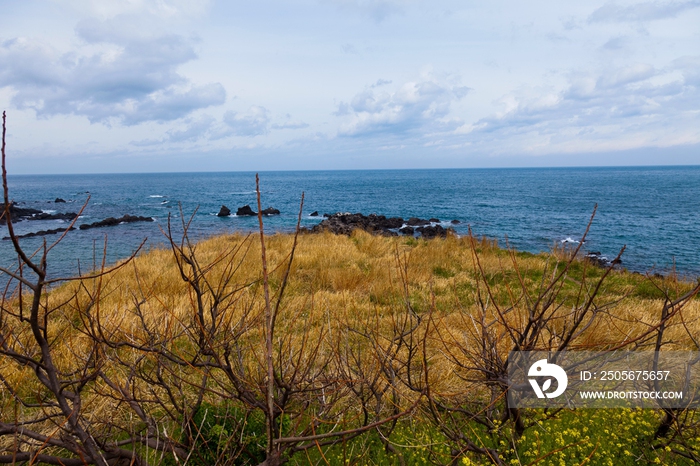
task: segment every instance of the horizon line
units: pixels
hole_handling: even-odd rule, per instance
[[[462,170],[525,170],[576,169],[609,169],[632,168],[683,168],[700,167],[700,163],[695,164],[650,164],[628,165],[575,165],[527,166],[459,167],[432,167],[410,168],[351,168],[329,169],[297,169],[229,170],[215,171],[205,170],[199,171],[195,170],[169,171],[159,172],[155,171],[131,172],[78,172],[30,173],[8,173],[7,177],[26,176],[54,176],[77,175],[147,175],[186,174],[251,173],[283,173],[306,172],[325,172],[396,171],[408,171],[433,170],[437,171]]]

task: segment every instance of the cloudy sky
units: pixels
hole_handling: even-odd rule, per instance
[[[8,113],[8,165],[12,173],[118,172],[530,166],[700,164],[700,0],[562,2],[558,1],[344,0],[260,0],[248,2],[213,0],[3,0],[0,21],[0,107]]]

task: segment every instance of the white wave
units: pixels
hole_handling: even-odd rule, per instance
[[[570,237],[566,237],[568,238],[561,240],[561,243],[569,243],[578,244],[581,242],[576,240],[575,240]]]
[[[42,212],[47,214],[51,214],[56,213],[56,210],[46,210],[42,209]]]
[[[150,195],[149,198],[162,198],[165,196],[161,195]]]

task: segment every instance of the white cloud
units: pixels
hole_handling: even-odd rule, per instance
[[[612,70],[601,75],[598,80],[596,86],[600,89],[609,88],[613,88],[636,82],[643,81],[655,75],[656,73],[654,67],[648,64],[636,64],[617,69]]]
[[[377,91],[373,85],[354,96],[349,103],[342,102],[338,105],[337,116],[345,117],[345,121],[340,127],[338,133],[342,136],[354,136],[404,133],[419,129],[428,130],[437,128],[444,122],[449,112],[451,103],[464,97],[470,89],[466,87],[439,83],[432,79],[419,82],[408,82],[393,92],[387,90]],[[378,80],[377,85],[388,84],[388,81]]]
[[[140,147],[158,145],[168,143],[175,143],[194,142],[202,139],[209,134],[215,122],[215,118],[209,115],[203,115],[198,118],[188,118],[183,121],[181,127],[171,129],[166,132],[164,137],[157,139],[147,139],[130,142],[132,145]]]
[[[228,125],[231,135],[240,136],[252,137],[267,134],[270,130],[269,126],[270,120],[269,112],[266,108],[259,106],[251,106],[246,113],[242,114],[233,111],[229,111],[224,114],[224,122]]]
[[[293,119],[290,114],[286,114],[284,120],[284,121],[276,123],[271,126],[272,129],[303,129],[309,127],[309,124],[297,119]]]
[[[210,7],[210,0],[111,0],[107,1],[101,0],[52,0],[52,2],[64,7],[71,8],[77,12],[105,19],[127,14],[145,13],[168,19],[178,16],[186,17],[205,13]]]
[[[415,2],[411,0],[329,0],[344,10],[355,12],[379,22],[384,20],[391,16],[404,14],[407,7]]]
[[[523,89],[503,97],[501,101],[504,112],[462,126],[455,133],[465,134],[470,142],[500,146],[501,151],[520,146],[526,151],[541,153],[611,150],[620,150],[641,147],[662,147],[700,142],[700,86],[693,78],[700,75],[700,58],[688,57],[659,70],[648,64],[637,64],[605,71],[596,76],[589,73],[572,74],[567,85],[562,89]]]
[[[658,20],[676,17],[683,12],[695,8],[700,7],[700,1],[696,0],[690,0],[688,1],[673,1],[667,2],[659,1],[645,2],[624,6],[614,2],[609,2],[594,11],[588,18],[589,22],[633,22]]]
[[[12,104],[21,109],[31,109],[44,118],[62,114],[71,114],[84,116],[94,123],[134,125],[146,121],[170,121],[185,117],[194,110],[225,103],[226,94],[220,83],[197,85],[178,73],[177,68],[197,57],[191,42],[178,35],[145,36],[130,28],[127,21],[122,24],[122,17],[103,22],[80,23],[76,30],[85,47],[70,51],[60,51],[45,43],[23,38],[9,39],[0,45],[0,87],[8,87],[13,90]]]
[[[672,67],[682,73],[685,83],[700,88],[700,55],[698,56],[684,56],[674,60]]]

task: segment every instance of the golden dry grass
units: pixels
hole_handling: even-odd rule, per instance
[[[358,231],[350,237],[327,234],[300,236],[280,319],[297,319],[311,308],[323,309],[327,319],[338,322],[378,315],[386,317],[405,311],[405,292],[413,309],[419,313],[433,312],[438,315],[437,322],[458,333],[468,334],[469,321],[476,311],[477,291],[486,292],[477,268],[476,257],[494,296],[505,307],[516,301],[515,311],[524,309],[518,274],[522,277],[529,295],[534,298],[541,283],[553,274],[553,267],[559,259],[550,255],[517,254],[514,262],[507,252],[488,240],[475,241],[474,251],[469,238],[450,238],[430,241],[374,236]],[[159,248],[137,257],[132,263],[101,279],[68,284],[51,292],[48,298],[51,303],[64,303],[53,317],[51,330],[62,341],[57,356],[67,364],[82,359],[79,328],[81,324],[80,308],[85,307],[89,293],[100,293],[91,311],[108,328],[120,333],[123,338],[138,338],[144,327],[134,311],[138,301],[147,325],[163,330],[191,319],[193,310],[192,295],[181,278],[170,250]],[[598,300],[601,304],[620,300],[590,332],[581,344],[590,346],[616,342],[657,322],[663,303],[662,298],[635,296],[635,289],[648,280],[644,277],[623,272],[614,272],[601,289]],[[259,282],[261,275],[259,239],[255,236],[217,236],[197,244],[195,252],[200,264],[214,264],[208,280],[216,287],[230,261],[238,268],[230,287],[239,286],[243,288],[235,297],[235,306],[243,308],[251,306],[260,313],[262,304]],[[293,239],[290,235],[278,234],[265,238],[273,291],[282,277]],[[572,299],[583,271],[572,272],[559,300]],[[692,301],[684,313],[690,332],[698,330],[698,301]],[[677,294],[690,288],[690,284],[657,279],[661,287]],[[602,271],[588,266],[589,288]],[[518,325],[524,316],[512,311],[512,325]],[[497,315],[492,304],[486,311],[488,318],[495,319]],[[79,287],[85,288],[77,293],[78,301],[73,297]]]
[[[426,359],[430,365],[429,383],[436,394],[477,399],[488,395],[486,389],[464,384],[480,377],[472,370],[484,335],[480,322],[493,323],[486,331],[496,343],[494,349],[505,357],[513,347],[507,329],[522,329],[526,323],[528,305],[564,265],[563,255],[513,253],[499,248],[494,241],[452,237],[428,241],[374,236],[358,231],[350,237],[329,234],[301,235],[277,323],[276,344],[278,368],[309,367],[320,364],[335,364],[356,350],[361,372],[380,373],[378,350],[388,351],[396,334],[420,318],[423,326],[415,335],[426,340]],[[263,344],[260,244],[257,236],[228,235],[208,239],[196,245],[195,255],[213,290],[224,289],[232,291],[219,306],[227,311],[198,321],[195,295],[181,277],[171,250],[150,251],[106,277],[70,283],[51,291],[46,298],[46,308],[57,308],[49,317],[55,362],[66,375],[99,360],[108,375],[122,384],[129,376],[130,366],[149,371],[137,349],[96,347],[85,330],[98,322],[106,339],[144,345],[167,341],[171,351],[188,361],[196,352],[192,329],[213,324],[220,329],[211,345],[222,348],[227,339],[236,339],[252,388],[262,387],[265,379]],[[635,339],[658,323],[664,296],[644,276],[614,271],[602,286],[595,302],[601,309],[592,325],[570,344],[573,349],[602,349]],[[555,333],[570,324],[570,313],[585,300],[603,271],[576,260],[556,297],[559,308],[540,344],[557,345]],[[98,380],[85,396],[83,410],[95,418],[109,419],[127,429],[134,416],[116,400],[115,391]],[[673,349],[694,349],[688,335],[700,335],[700,302],[693,299],[674,320],[665,334]],[[281,284],[294,237],[278,233],[265,239],[273,300]],[[24,397],[40,400],[47,394],[28,368],[2,358],[0,373]],[[16,341],[22,343],[30,355],[36,355],[27,325],[6,319]],[[18,406],[7,390],[0,391],[0,407],[5,414],[19,410],[18,417],[38,415]],[[675,297],[693,286],[670,278],[656,281],[657,286]],[[167,380],[196,380],[202,369],[179,367],[176,373],[166,375]],[[211,398],[231,390],[224,376],[212,378]],[[161,388],[142,385],[137,390],[161,396]],[[194,394],[186,387],[178,394],[184,403]],[[204,308],[212,308],[212,294],[204,294]],[[366,331],[372,338],[357,336]]]

